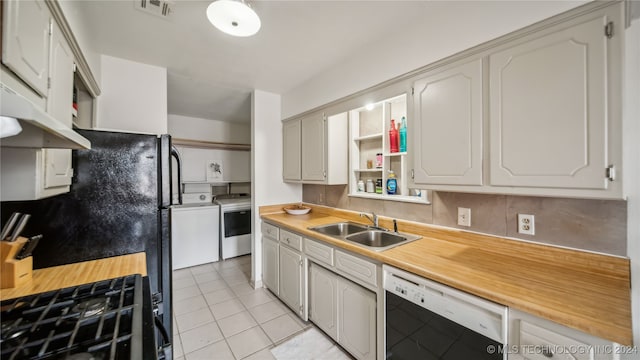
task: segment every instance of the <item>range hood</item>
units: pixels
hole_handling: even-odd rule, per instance
[[[91,149],[91,142],[61,122],[55,119],[24,97],[14,91],[2,83],[0,83],[0,116],[17,119],[23,130],[16,135],[0,139],[0,145],[10,147],[37,148]]]

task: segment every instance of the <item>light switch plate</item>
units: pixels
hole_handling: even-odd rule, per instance
[[[464,208],[458,207],[458,225],[463,226],[470,227],[471,225],[471,212],[470,208]]]

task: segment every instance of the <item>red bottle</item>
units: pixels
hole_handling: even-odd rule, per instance
[[[389,133],[389,140],[390,152],[393,153],[398,152],[398,131],[396,128],[394,119],[392,119],[390,128]]]

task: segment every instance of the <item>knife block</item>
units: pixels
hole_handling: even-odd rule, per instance
[[[15,242],[0,241],[0,268],[1,272],[0,277],[0,289],[13,288],[31,282],[33,269],[33,258],[32,256],[19,260],[15,259],[16,254],[21,250],[23,246],[27,243],[28,239],[23,237],[18,237]]]

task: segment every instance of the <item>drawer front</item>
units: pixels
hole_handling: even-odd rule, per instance
[[[552,331],[524,321],[520,321],[520,328],[519,330],[521,355],[526,359],[533,360],[564,359],[571,360],[575,359],[582,360],[587,360],[594,359],[593,349],[590,345]]]
[[[332,247],[328,246],[316,241],[305,238],[304,240],[305,246],[305,254],[313,259],[323,263],[330,266],[334,266],[334,250]]]
[[[280,230],[280,234],[279,239],[280,239],[280,243],[298,251],[302,251],[302,237],[299,235],[289,232],[285,230]]]
[[[365,282],[377,287],[377,273],[375,264],[354,256],[350,255],[336,249],[335,254],[335,267],[345,273]]]
[[[278,241],[279,235],[279,228],[273,225],[263,222],[262,223],[262,233],[263,235]]]

